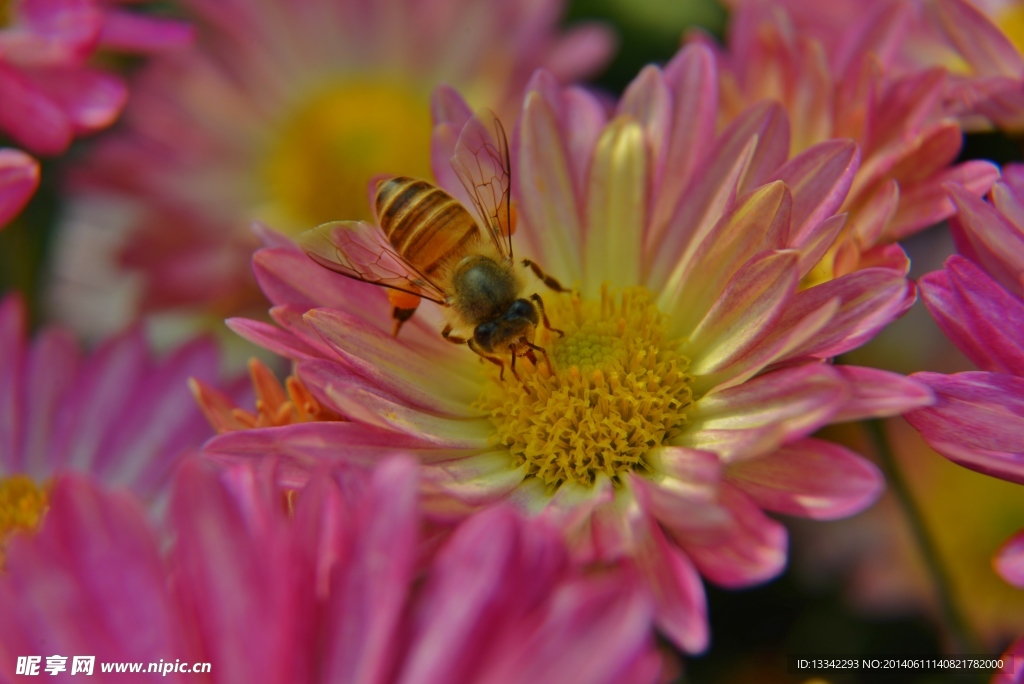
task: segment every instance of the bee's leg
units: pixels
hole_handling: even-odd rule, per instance
[[[515,368],[515,363],[517,355],[517,349],[515,344],[510,344],[509,347],[511,354],[511,370],[514,376],[519,383],[523,385],[523,382]]]
[[[553,368],[549,356],[544,348],[531,342],[524,337],[520,338],[520,342],[529,348],[531,355],[533,351],[539,351],[544,357],[549,370],[553,372]]]
[[[468,345],[471,350],[483,359],[485,359],[499,366],[500,370],[499,380],[504,381],[504,364],[501,359],[487,355],[481,350],[480,350],[472,339],[468,341]]]
[[[529,267],[538,278],[549,288],[557,292],[568,292],[571,291],[565,288],[554,278],[544,273],[544,272],[539,265],[529,259],[524,259],[522,262],[523,265]]]
[[[544,327],[549,330],[558,333],[559,337],[564,337],[564,331],[552,327],[547,317],[542,298],[537,294],[535,293],[531,295],[530,299],[536,303],[540,311]]]
[[[393,336],[397,337],[403,324],[413,316],[416,311],[416,308],[406,309],[395,307],[394,306],[392,314],[394,321]]]
[[[421,301],[420,297],[404,291],[388,289],[388,298],[393,307],[392,317],[395,321],[393,332],[393,336],[397,336],[402,325],[414,315]]]
[[[441,334],[444,339],[455,344],[466,344],[468,340],[464,338],[456,336],[451,335],[452,329],[452,324],[446,324]]]

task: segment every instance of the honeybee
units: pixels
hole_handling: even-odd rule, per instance
[[[538,324],[562,336],[563,332],[550,326],[540,294],[522,296],[526,286],[514,260],[511,237],[515,228],[514,213],[510,203],[511,170],[507,138],[502,124],[494,114],[484,109],[466,124],[457,142],[451,163],[471,202],[477,218],[450,194],[426,181],[403,177],[385,178],[376,182],[374,201],[378,225],[353,221],[326,223],[300,235],[298,242],[313,260],[334,272],[387,288],[395,322],[394,336],[413,315],[423,298],[449,309],[449,320],[440,334],[451,343],[466,344],[478,355],[500,366],[504,379],[504,359],[509,357],[512,373],[519,379],[515,366],[517,357],[526,357],[536,364],[535,351],[547,356],[543,348],[533,343]],[[547,287],[559,292],[567,291],[530,259],[523,259],[520,266],[530,269]],[[473,330],[470,337],[452,334],[457,328]]]

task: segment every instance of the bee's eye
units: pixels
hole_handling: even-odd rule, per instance
[[[491,345],[494,334],[497,328],[493,322],[487,322],[477,326],[474,331],[474,340],[480,347],[486,351],[492,351]]]
[[[517,299],[511,306],[506,314],[508,318],[523,318],[535,323],[537,322],[537,314],[534,305],[530,302],[524,299]]]

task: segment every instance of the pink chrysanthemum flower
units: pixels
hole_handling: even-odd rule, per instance
[[[0,229],[7,225],[21,210],[35,191],[39,181],[39,164],[29,156],[18,150],[6,148],[0,148]]]
[[[1024,352],[1020,345],[1024,309],[1024,167],[1006,167],[1003,180],[994,186],[989,203],[974,197],[956,185],[948,188],[959,212],[952,222],[961,255],[950,257],[944,270],[926,275],[920,280],[924,301],[947,337],[982,370],[952,375],[922,372],[914,376],[932,387],[937,397],[936,405],[909,413],[907,417],[934,449],[963,466],[1024,485]],[[1024,553],[1015,561],[998,561],[997,566],[1009,581],[1024,585]],[[1007,554],[1018,548],[1019,544],[1009,544]]]
[[[948,338],[982,370],[951,375],[918,372],[913,377],[931,387],[936,397],[935,405],[908,413],[906,417],[932,448],[961,466],[1024,485],[1024,350],[1021,346],[1024,309],[1024,166],[1008,166],[985,202],[953,184],[947,188],[958,212],[951,222],[960,254],[948,258],[944,270],[925,275],[920,282],[924,302]],[[993,561],[996,571],[1011,584],[1024,588],[1024,530],[1006,542]],[[1024,639],[1009,651],[1019,653],[1024,646]]]
[[[180,22],[150,17],[124,11],[121,0],[4,0],[0,5],[0,116],[0,129],[30,151],[41,154],[55,154],[64,151],[75,136],[95,131],[110,125],[119,114],[126,100],[127,91],[122,78],[89,65],[89,58],[99,49],[109,49],[146,52],[186,43],[191,38],[191,30]]]
[[[187,392],[186,381],[193,376],[213,382],[217,375],[217,353],[211,340],[197,340],[162,360],[154,360],[140,331],[134,330],[110,340],[92,353],[84,356],[70,334],[58,328],[47,328],[30,341],[26,337],[25,309],[19,296],[10,295],[0,301],[0,544],[12,530],[34,530],[46,505],[46,488],[54,476],[67,471],[87,472],[113,485],[128,487],[144,498],[154,499],[183,450],[197,448],[211,432]]]
[[[12,678],[17,657],[32,654],[95,655],[95,675],[105,662],[180,663],[210,662],[209,682],[358,682],[435,684],[580,682],[586,684],[657,681],[661,665],[650,631],[651,605],[625,570],[582,576],[572,568],[558,533],[500,507],[463,523],[423,568],[415,461],[398,458],[381,463],[371,475],[340,469],[325,473],[303,491],[287,497],[251,467],[217,473],[193,460],[181,467],[168,517],[175,544],[162,559],[159,540],[132,497],[104,492],[86,479],[67,476],[56,483],[49,517],[38,536],[12,541],[8,569],[0,578],[0,672]],[[174,671],[168,682],[192,677]]]
[[[315,0],[295,9],[289,1],[193,0],[185,2],[199,31],[197,50],[153,63],[134,85],[125,128],[105,141],[79,176],[91,196],[107,200],[71,231],[126,225],[126,238],[107,263],[84,262],[75,233],[70,234],[60,272],[72,284],[55,294],[60,315],[82,330],[94,325],[93,306],[109,306],[109,299],[81,301],[83,279],[93,283],[109,272],[136,274],[102,286],[129,288],[133,304],[121,314],[130,317],[136,310],[211,309],[217,318],[265,306],[251,278],[250,257],[256,246],[248,226],[255,218],[295,232],[338,217],[368,218],[365,189],[371,176],[388,171],[429,178],[430,92],[444,81],[469,94],[475,105],[515,111],[529,76],[542,65],[568,81],[593,73],[610,55],[613,41],[605,27],[587,24],[563,33],[556,26],[564,1],[476,0],[404,0],[364,3],[343,0]]]
[[[906,264],[906,257],[895,242],[951,216],[954,210],[941,185],[955,181],[980,197],[998,177],[998,168],[986,161],[970,161],[954,166],[962,144],[961,126],[948,110],[949,76],[941,69],[919,69],[901,74],[894,64],[894,46],[907,39],[908,21],[880,19],[877,12],[864,12],[862,7],[843,24],[844,46],[837,47],[838,36],[821,37],[803,27],[806,15],[788,15],[782,7],[798,3],[744,2],[735,10],[730,23],[727,50],[720,51],[723,120],[730,121],[755,102],[772,99],[783,104],[794,128],[791,143],[794,153],[835,137],[855,139],[863,159],[841,210],[851,214],[843,235],[812,276],[818,280],[850,272],[865,265]],[[914,10],[908,3],[893,4],[889,11],[899,17]]]
[[[564,337],[540,327],[535,338],[551,362],[519,360],[519,381],[440,337],[440,309],[427,305],[394,338],[385,291],[320,269],[281,237],[255,257],[256,272],[279,326],[238,319],[228,322],[240,335],[298,361],[298,374],[314,396],[349,420],[227,432],[206,445],[207,452],[226,458],[276,453],[301,470],[320,459],[371,459],[400,447],[421,457],[428,500],[453,514],[503,500],[562,525],[580,560],[607,562],[633,557],[658,596],[658,625],[678,646],[696,652],[708,643],[701,575],[727,588],[751,585],[774,577],[786,565],[786,530],[764,510],[824,519],[850,515],[872,503],[883,485],[876,467],[843,447],[809,436],[829,422],[896,413],[931,401],[926,389],[900,376],[869,369],[832,365],[824,361],[864,342],[915,301],[914,288],[897,269],[869,268],[802,290],[799,285],[843,229],[843,216],[835,216],[858,165],[851,141],[829,141],[789,160],[788,120],[777,104],[752,108],[718,136],[715,62],[709,50],[695,45],[681,52],[663,71],[650,66],[631,84],[611,119],[597,100],[580,88],[561,89],[543,72],[536,77],[526,97],[511,163],[520,224],[514,239],[517,258],[528,255],[563,283],[576,285],[575,293],[554,293],[535,282],[552,324]],[[462,163],[476,163],[456,141],[470,112],[449,90],[438,93],[450,116],[437,127],[434,174],[454,197],[465,195],[447,163],[453,152]]]
[[[938,67],[948,72],[949,78],[944,89],[942,105],[944,112],[959,117],[967,128],[977,130],[994,125],[1018,132],[1024,127],[1024,11],[1017,0],[847,0],[831,0],[823,3],[812,0],[730,0],[729,4],[740,12],[750,8],[786,11],[802,36],[812,36],[822,43],[829,66],[842,72],[866,46],[874,50],[879,67],[898,78]]]

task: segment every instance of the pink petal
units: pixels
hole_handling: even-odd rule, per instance
[[[728,480],[744,491],[762,508],[770,511],[820,520],[828,520],[846,517],[857,513],[872,505],[884,491],[884,478],[878,468],[861,456],[837,444],[817,439],[809,438],[788,444],[770,456],[739,463],[729,469]]]
[[[992,205],[956,184],[951,184],[945,187],[957,211],[956,223],[962,226],[960,234],[967,239],[980,265],[1005,287],[1019,295],[1020,287],[1017,281],[1018,274],[1024,271],[1024,232],[1015,226]]]
[[[579,201],[574,190],[570,166],[553,111],[538,92],[532,91],[526,97],[521,120],[518,169],[521,219],[525,219],[537,252],[535,256],[542,260],[546,269],[565,282],[578,282],[581,278],[580,258],[582,235]],[[551,230],[550,226],[558,226],[559,230]]]
[[[94,472],[101,473],[107,481],[134,488],[147,496],[165,482],[177,459],[185,449],[198,447],[212,432],[188,389],[187,379],[192,377],[211,383],[217,382],[219,364],[218,351],[212,339],[200,338],[179,348],[172,354],[150,368],[143,381],[134,388],[132,400],[119,417],[119,429],[110,429],[98,450],[99,457],[94,465]]]
[[[624,678],[638,657],[653,653],[651,630],[653,607],[649,599],[626,573],[618,573],[583,579],[559,588],[549,600],[549,605],[538,626],[528,623],[506,638],[498,649],[497,657],[486,666],[475,682],[519,682],[523,684],[560,684],[568,681],[592,684],[616,684],[629,680]]]
[[[843,365],[836,365],[836,371],[847,381],[851,394],[844,406],[833,419],[834,422],[861,420],[868,418],[877,418],[901,414],[916,408],[931,405],[934,401],[934,395],[927,386],[901,375],[877,369]]]
[[[170,511],[177,533],[172,559],[176,579],[184,604],[196,606],[196,636],[202,640],[207,657],[250,681],[283,682],[302,670],[301,647],[309,637],[311,587],[300,582],[301,566],[296,561],[287,515],[276,490],[249,468],[238,471],[238,477],[221,479],[210,467],[197,461],[187,461],[179,471]]]
[[[474,359],[469,350],[456,349],[461,357],[438,358],[425,354],[415,346],[384,332],[356,317],[339,310],[329,309],[316,309],[305,314],[305,320],[346,363],[365,377],[391,391],[406,397],[416,397],[415,404],[439,406],[443,404],[448,412],[466,414],[469,405],[479,396],[481,386],[479,376],[473,374]]]
[[[783,309],[796,290],[798,278],[797,271],[799,256],[795,249],[773,252],[766,252],[753,258],[737,271],[708,312],[707,316],[698,324],[683,347],[683,352],[693,361],[688,372],[696,375],[712,373],[729,365],[741,357],[770,333],[772,324],[781,316]]]
[[[648,452],[645,458],[655,471],[667,474],[681,482],[688,482],[698,486],[710,486],[709,495],[716,489],[722,474],[722,464],[715,453],[680,447],[667,447],[657,447]]]
[[[296,247],[260,249],[253,257],[253,270],[261,288],[269,300],[275,305],[290,304],[310,309],[320,307],[337,308],[378,324],[383,329],[389,329],[388,320],[390,309],[384,289],[348,278],[318,266]]]
[[[812,363],[778,370],[760,376],[741,385],[705,396],[695,403],[687,429],[687,433],[698,433],[704,430],[733,430],[744,431],[774,425],[781,426],[787,441],[805,436],[830,421],[849,396],[846,384],[833,368],[824,364]],[[719,454],[728,462],[752,457],[758,454],[731,454]]]
[[[703,376],[695,376],[692,388],[695,394],[701,395],[706,394],[713,390],[718,391],[741,384],[766,369],[772,364],[790,356],[793,352],[826,327],[831,319],[836,315],[840,305],[838,297],[825,302],[816,309],[805,312],[803,316],[784,326],[776,324],[768,337],[747,354],[734,363],[718,372]]]
[[[49,447],[57,423],[59,403],[74,385],[80,361],[80,354],[76,341],[69,332],[56,328],[49,328],[41,332],[34,340],[26,360],[24,400],[26,409],[24,439],[21,448],[22,461],[16,470],[22,470],[41,480],[53,471],[55,464],[48,461]]]
[[[140,330],[132,330],[107,342],[94,352],[83,365],[71,389],[64,398],[58,418],[58,426],[53,430],[49,447],[48,462],[59,468],[91,472],[102,455],[100,451],[108,434],[124,427],[121,418],[132,404],[141,400],[133,390],[140,385],[151,371],[147,344]]]
[[[1024,70],[1024,60],[1010,41],[982,12],[964,0],[937,0],[934,5],[941,27],[962,56],[976,73],[981,76],[1003,76],[1019,77]]]
[[[576,24],[563,31],[544,57],[543,63],[561,82],[573,82],[595,74],[611,60],[618,40],[614,31],[601,23],[588,23]]]
[[[124,82],[119,78],[98,70],[76,68],[42,71],[35,74],[35,85],[53,103],[60,108],[77,133],[92,132],[109,126],[119,115],[127,100],[127,88]]]
[[[13,668],[14,657],[31,653],[74,653],[95,655],[98,661],[121,658],[154,662],[172,652],[182,659],[199,655],[181,640],[185,625],[169,592],[155,534],[148,527],[146,516],[138,502],[123,494],[106,494],[86,479],[75,476],[59,477],[50,493],[51,506],[44,526],[36,536],[15,535],[6,549],[5,571],[0,579],[0,654],[10,658],[3,669]]]
[[[1024,532],[1019,532],[1004,543],[993,559],[993,564],[998,574],[1009,583],[1018,588],[1024,588]]]
[[[431,490],[439,490],[443,495],[452,497],[471,505],[477,505],[493,503],[516,488],[525,478],[525,469],[517,465],[508,450],[502,449],[439,462],[424,466],[423,471],[424,485]]]
[[[988,161],[969,161],[932,174],[928,179],[921,183],[909,184],[901,188],[899,208],[886,232],[886,239],[899,240],[952,216],[957,210],[949,199],[946,184],[952,183],[961,185],[970,193],[980,196],[985,194],[999,177],[999,168]]]
[[[149,17],[139,13],[119,11],[109,7],[104,11],[103,26],[100,36],[100,42],[103,46],[119,51],[149,53],[181,47],[189,44],[194,39],[194,30],[190,25],[184,22],[161,18]]]
[[[671,220],[660,234],[655,224],[645,237],[645,246],[651,266],[648,281],[653,289],[662,289],[662,283],[668,282],[667,289],[677,289],[679,276],[671,275],[694,269],[699,263],[694,254],[724,215],[736,196],[767,181],[771,172],[781,165],[788,153],[788,124],[781,107],[773,103],[765,103],[749,110],[733,122],[720,138],[704,164],[694,175],[700,179],[689,186],[678,200]],[[751,193],[760,194],[764,189]],[[773,243],[770,247],[782,247]]]
[[[557,534],[537,523],[524,520],[507,507],[494,507],[474,516],[458,528],[436,558],[432,575],[423,590],[421,605],[412,618],[411,646],[397,682],[455,682],[471,680],[469,675],[487,664],[490,643],[502,624],[511,625],[540,603],[569,561]]]
[[[656,240],[670,220],[676,208],[679,197],[690,182],[696,167],[701,164],[714,138],[718,99],[717,86],[718,81],[713,54],[705,46],[693,45],[684,48],[665,66],[664,79],[673,94],[672,113],[669,135],[669,143],[662,180],[653,211],[651,240]]]
[[[567,158],[577,198],[585,197],[589,175],[591,154],[608,120],[606,106],[594,94],[580,87],[563,88],[555,77],[545,69],[539,69],[530,80],[526,92],[536,92],[551,109],[567,153]],[[514,191],[518,193],[518,177],[516,173],[513,179]],[[517,130],[517,139],[521,137]]]
[[[853,140],[830,140],[814,146],[789,161],[777,171],[774,177],[786,183],[793,196],[792,223],[790,231],[790,246],[800,246],[820,223],[833,215],[843,204],[859,165],[859,151]]]
[[[615,286],[630,286],[640,281],[642,232],[637,230],[622,230],[623,226],[644,226],[646,210],[646,191],[649,181],[649,154],[655,151],[644,141],[645,131],[637,121],[621,115],[606,127],[596,146],[591,166],[586,213],[587,230],[583,258],[583,273],[582,292],[584,296],[597,297],[602,287],[608,284]]]
[[[38,154],[51,155],[63,152],[70,143],[73,136],[73,127],[67,116],[60,108],[20,74],[5,64],[0,63],[0,100],[5,104],[0,109],[0,128],[21,145]]]
[[[721,483],[720,469],[714,480],[692,482],[671,477],[648,478],[637,476],[630,477],[630,487],[645,510],[674,538],[691,542],[708,543],[721,539],[730,522],[729,512],[718,502]]]
[[[404,398],[391,394],[388,389],[362,377],[341,364],[323,361],[302,362],[299,368],[300,376],[312,392],[330,406],[352,419],[415,436],[440,448],[471,449],[484,448],[490,443],[494,430],[489,420],[482,417],[452,417],[435,413],[430,405],[421,408],[404,403]]]
[[[974,264],[955,254],[947,260],[946,270],[929,274],[921,279],[922,296],[930,312],[949,339],[982,369],[1024,376],[1024,348],[1020,347],[1024,328],[1024,303],[1007,292]]]
[[[722,485],[722,502],[732,516],[728,535],[724,539],[705,546],[685,543],[684,548],[704,577],[721,586],[729,588],[741,588],[768,581],[782,572],[786,564],[788,541],[785,527],[765,516],[747,495],[730,485]]]
[[[17,150],[0,148],[0,230],[9,223],[22,209],[34,193],[39,183],[39,164],[29,156]]]
[[[431,165],[434,176],[439,186],[461,202],[465,206],[472,206],[470,197],[454,172],[451,162],[460,133],[472,116],[472,110],[456,90],[446,85],[440,85],[433,93],[431,103],[432,116],[434,125],[431,148]]]
[[[926,384],[934,391],[937,401],[933,406],[910,412],[904,417],[919,431],[930,446],[954,462],[977,471],[1024,485],[1024,379],[997,373],[967,372],[948,376],[934,373],[917,373],[911,377]]]
[[[849,234],[855,237],[860,245],[875,245],[879,243],[891,224],[899,207],[900,195],[900,188],[898,182],[894,179],[890,178],[883,181],[872,190],[866,196],[862,195],[860,201],[861,205],[855,213],[851,216]]]
[[[647,172],[651,188],[658,189],[665,158],[670,131],[671,110],[672,104],[670,91],[659,69],[653,66],[646,66],[629,85],[624,92],[618,108],[618,115],[626,114],[633,117],[643,127],[647,148],[648,167]]]
[[[26,350],[26,331],[27,319],[24,300],[20,294],[16,292],[7,295],[0,299],[0,469],[6,474],[22,471],[22,441],[27,419],[25,408],[24,366]]]
[[[646,519],[642,527],[641,543],[635,555],[637,567],[644,575],[655,600],[656,611],[655,618],[657,626],[674,645],[687,653],[700,653],[707,648],[709,640],[706,599],[700,577],[690,560],[677,546],[669,541],[654,520]]]
[[[400,452],[412,452],[424,462],[449,460],[474,453],[470,451],[438,449],[425,441],[402,433],[390,431],[356,422],[338,421],[296,424],[280,427],[254,429],[227,433],[212,438],[203,447],[203,454],[219,461],[229,462],[272,457],[292,468],[291,475],[299,478],[288,485],[297,488],[305,484],[309,473],[327,464],[340,462],[368,466],[388,455]]]
[[[793,356],[804,354],[820,358],[831,357],[860,346],[893,320],[903,314],[916,298],[915,288],[901,272],[884,268],[865,268],[801,291],[794,296],[791,305],[777,325],[784,328],[836,297],[840,300],[840,309],[827,326],[791,354]]]
[[[329,602],[325,643],[325,681],[376,682],[389,673],[396,657],[396,643],[417,561],[419,526],[417,463],[409,458],[393,458],[374,468],[362,507],[350,560],[333,575]]]
[[[800,258],[798,266],[798,273],[801,279],[813,269],[836,243],[837,239],[847,225],[848,214],[844,213],[826,219],[810,229],[798,247],[800,252]],[[853,234],[852,228],[847,234]]]
[[[300,337],[266,322],[239,318],[230,318],[225,321],[227,327],[244,339],[285,358],[293,360],[313,360],[333,356],[330,350],[324,343],[322,351],[307,343]],[[280,309],[285,307],[274,307]]]
[[[777,181],[761,187],[737,201],[734,207],[716,223],[713,229],[692,253],[692,258],[677,265],[678,276],[667,284],[658,301],[662,311],[673,312],[673,329],[684,335],[688,335],[706,314],[714,302],[722,293],[728,282],[749,259],[759,252],[783,248],[786,244],[790,220],[791,196],[784,183]]]

